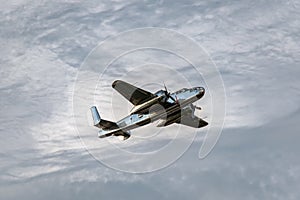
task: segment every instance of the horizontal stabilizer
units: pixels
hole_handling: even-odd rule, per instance
[[[130,133],[128,132],[123,131],[119,129],[115,129],[117,130],[101,130],[99,131],[98,136],[100,138],[105,138],[111,136],[115,136],[122,137],[123,140],[127,140],[130,136]]]

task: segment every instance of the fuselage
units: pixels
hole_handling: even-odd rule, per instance
[[[195,87],[190,89],[184,88],[168,95],[166,95],[166,91],[162,90],[155,92],[156,97],[140,105],[134,107],[131,111],[130,115],[116,122],[120,129],[124,131],[128,131],[141,126],[148,124],[157,120],[161,120],[165,121],[157,126],[165,126],[171,124],[179,118],[183,114],[190,112],[193,116],[194,110],[192,103],[200,99],[204,95],[205,91],[203,87]]]

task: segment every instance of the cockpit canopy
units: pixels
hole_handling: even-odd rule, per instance
[[[165,95],[165,91],[164,90],[160,90],[154,93],[156,94],[154,95],[161,96]]]
[[[178,94],[188,92],[197,92],[199,89],[199,87],[195,87],[193,88],[189,88],[191,89],[186,88],[182,88],[181,90],[175,92],[175,94]]]
[[[177,94],[185,92],[189,90],[188,88],[182,88],[182,89],[175,92],[175,94]]]

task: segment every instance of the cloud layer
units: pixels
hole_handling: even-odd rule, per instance
[[[49,198],[80,199],[84,198],[133,199],[181,199],[187,197],[194,199],[201,197],[205,199],[299,199],[299,185],[298,132],[300,90],[299,75],[299,39],[300,17],[298,1],[257,1],[252,2],[244,1],[235,2],[219,1],[196,2],[192,1],[159,1],[153,2],[103,1],[99,3],[91,1],[7,1],[2,4],[0,12],[0,43],[3,48],[0,49],[0,92],[1,113],[0,144],[1,148],[0,161],[0,198],[5,199],[34,199]],[[225,129],[219,142],[209,157],[198,161],[197,156],[203,135],[199,134],[190,149],[174,164],[155,173],[142,175],[121,173],[108,168],[93,159],[84,148],[77,135],[72,116],[72,94],[77,71],[87,54],[101,41],[122,31],[148,26],[169,28],[179,31],[197,41],[211,56],[221,73],[224,81],[227,97],[227,113]],[[122,74],[114,69],[130,70],[130,60],[135,64],[142,64],[148,61],[144,55],[151,55],[151,62],[164,62],[159,56],[162,52],[139,52],[133,56],[128,55],[126,62],[128,66],[121,60],[114,65],[103,84],[103,93],[111,91],[110,80]],[[165,54],[164,58],[180,70],[186,70],[184,63]],[[113,114],[104,110],[107,102],[103,102],[103,116],[113,118]],[[179,89],[174,81],[169,81],[171,90]],[[136,144],[136,150],[145,151],[146,147],[138,149]],[[150,85],[148,89],[160,87]],[[128,110],[122,110],[119,117]],[[109,155],[117,159],[119,155]],[[163,74],[160,79],[167,79]]]

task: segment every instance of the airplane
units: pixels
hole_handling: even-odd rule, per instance
[[[90,108],[92,114],[94,126],[100,128],[98,135],[99,138],[105,138],[111,136],[118,136],[125,140],[127,140],[131,135],[129,131],[136,128],[143,126],[155,121],[160,120],[157,127],[167,126],[174,123],[180,124],[196,128],[206,127],[209,123],[194,115],[195,109],[202,109],[192,104],[204,96],[205,90],[203,87],[184,88],[173,93],[170,93],[164,84],[164,90],[160,90],[154,93],[142,89],[120,80],[117,80],[112,83],[112,87],[134,105],[128,116],[116,122],[109,121],[101,118],[95,105]]]

